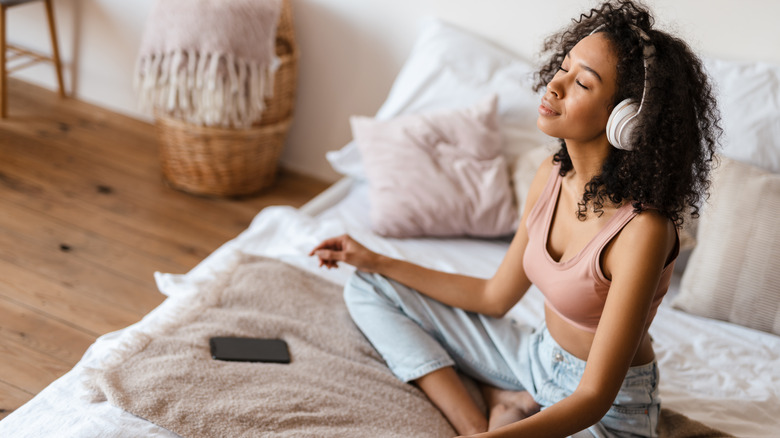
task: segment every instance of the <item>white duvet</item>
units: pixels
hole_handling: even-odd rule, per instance
[[[172,437],[176,435],[103,402],[93,403],[88,400],[83,384],[85,367],[96,367],[117,348],[121,348],[122,341],[131,331],[146,330],[175,316],[176,303],[190,299],[195,290],[194,285],[211,277],[214,273],[231,267],[241,252],[274,257],[319,274],[339,283],[344,283],[352,270],[347,266],[332,270],[318,269],[316,259],[306,256],[311,248],[325,238],[347,232],[372,249],[394,257],[403,258],[434,268],[486,277],[491,275],[499,264],[508,242],[471,239],[383,239],[371,233],[368,226],[367,193],[365,185],[355,184],[345,199],[321,212],[323,199],[328,206],[327,196],[309,205],[306,211],[318,213],[313,217],[302,211],[287,207],[271,207],[261,211],[246,231],[221,247],[186,275],[156,274],[160,291],[170,297],[137,324],[99,338],[72,370],[49,386],[29,402],[0,422],[0,437]],[[780,337],[730,324],[689,315],[662,304],[651,330],[662,373],[661,392],[663,405],[711,426],[741,437],[777,437],[780,425]],[[541,316],[542,298],[538,290],[531,290],[511,313],[511,317],[538,320]]]

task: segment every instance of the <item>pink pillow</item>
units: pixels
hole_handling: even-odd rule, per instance
[[[501,136],[498,128],[496,95],[471,108],[415,115],[405,115],[389,120],[377,120],[365,117],[351,117],[352,133],[360,150],[370,189],[370,214],[373,231],[388,237],[447,236],[463,236],[492,237],[510,234],[515,230],[517,219],[507,166],[501,151]]]

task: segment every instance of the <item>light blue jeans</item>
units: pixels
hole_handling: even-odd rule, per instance
[[[509,318],[493,318],[445,305],[399,283],[379,275],[357,271],[346,285],[344,293],[346,303],[353,320],[384,359],[393,373],[402,381],[409,382],[441,368],[451,366],[478,381],[507,390],[527,390],[544,409],[568,396],[577,388],[586,363],[562,349],[551,336],[544,325],[538,328],[520,324]],[[658,392],[659,373],[656,361],[649,364],[630,368],[612,408],[600,422],[577,436],[613,437],[655,437],[660,407]]]

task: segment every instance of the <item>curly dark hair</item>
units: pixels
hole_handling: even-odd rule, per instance
[[[592,203],[593,211],[600,216],[607,200],[617,205],[629,200],[637,213],[652,207],[681,227],[687,213],[698,217],[698,207],[709,188],[709,176],[721,132],[719,115],[712,87],[701,61],[683,41],[669,34],[653,28],[654,21],[646,6],[632,0],[611,0],[573,20],[572,25],[545,39],[542,54],[548,58],[536,75],[535,91],[542,89],[551,81],[569,51],[582,39],[598,28],[609,40],[617,55],[617,87],[613,106],[627,98],[641,99],[647,74],[647,91],[633,136],[633,151],[612,148],[599,173],[586,184],[584,196],[579,203],[578,219],[586,220],[588,204]],[[552,160],[561,163],[560,172],[562,177],[573,168],[565,141],[560,139],[561,146]],[[655,50],[646,72],[643,57],[643,43],[639,34],[632,26],[644,30]]]

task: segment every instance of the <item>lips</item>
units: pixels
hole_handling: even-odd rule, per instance
[[[538,111],[540,115],[545,116],[557,116],[561,114],[553,108],[545,99],[542,99],[540,106],[538,107]]]

